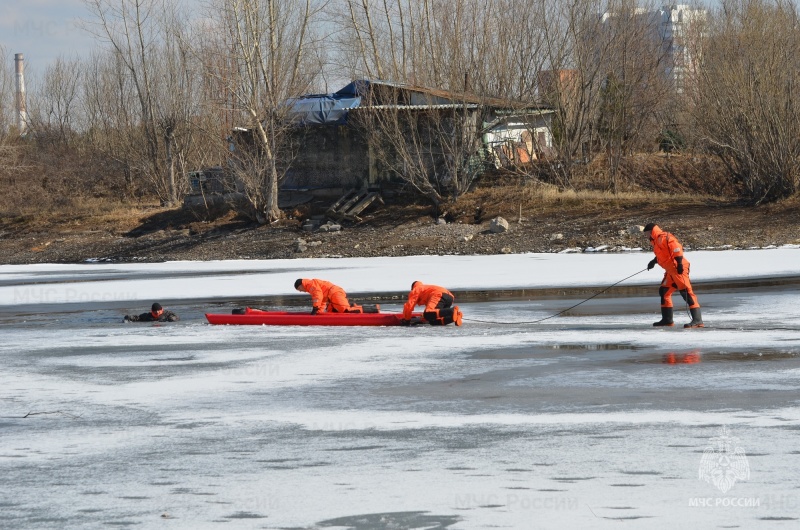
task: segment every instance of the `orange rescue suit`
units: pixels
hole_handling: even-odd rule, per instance
[[[700,307],[691,285],[689,277],[690,263],[684,256],[682,246],[675,236],[662,230],[659,226],[654,226],[651,232],[650,240],[657,262],[665,271],[660,290],[662,307],[673,307],[672,294],[676,291],[685,291],[690,309]],[[679,274],[677,270],[677,257],[682,257],[683,273]]]
[[[351,308],[345,292],[342,288],[328,281],[317,279],[302,279],[303,290],[311,295],[313,307],[320,312],[326,311],[331,312],[345,312]]]
[[[421,282],[416,282],[408,296],[408,299],[404,306],[403,319],[407,320],[411,319],[412,313],[415,306],[420,305],[425,306],[424,312],[435,311],[439,302],[444,294],[454,297],[450,291],[440,286],[424,284]]]

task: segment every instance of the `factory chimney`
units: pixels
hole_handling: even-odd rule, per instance
[[[20,135],[25,135],[27,132],[27,127],[28,121],[27,117],[25,91],[24,78],[24,57],[22,53],[17,53],[15,56],[16,82],[16,101],[17,125]]]

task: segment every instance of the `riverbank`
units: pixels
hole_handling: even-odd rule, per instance
[[[303,230],[303,222],[313,213],[312,209],[287,211],[287,218],[269,226],[251,223],[230,212],[211,219],[202,219],[183,209],[165,209],[150,205],[85,215],[54,215],[47,219],[37,216],[0,220],[0,262],[8,264],[45,263],[77,263],[89,261],[127,262],[194,261],[237,259],[285,259],[307,257],[362,257],[428,255],[487,255],[491,254],[581,252],[591,250],[611,252],[648,245],[634,227],[654,222],[677,235],[687,249],[763,248],[800,243],[800,200],[794,199],[753,208],[724,201],[686,197],[617,198],[542,197],[514,195],[512,188],[508,193],[478,195],[437,219],[426,205],[389,204],[369,210],[360,224],[342,224],[339,231]],[[490,233],[490,221],[499,215],[508,220],[507,232]]]

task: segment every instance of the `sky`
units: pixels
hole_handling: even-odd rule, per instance
[[[59,57],[88,56],[97,44],[95,39],[79,26],[80,21],[88,12],[82,0],[32,0],[18,1],[4,0],[0,5],[0,43],[6,50],[5,62],[12,68],[15,53],[24,53],[27,68],[40,72]]]
[[[1,0],[0,5],[0,46],[4,46],[6,54],[5,61],[13,71],[14,54],[23,52],[27,68],[39,73],[60,56],[73,57],[87,57],[98,44],[97,39],[80,27],[80,21],[87,18],[89,13],[83,0]]]

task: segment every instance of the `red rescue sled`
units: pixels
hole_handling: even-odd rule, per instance
[[[243,314],[213,314],[209,313],[205,315],[210,324],[221,325],[266,325],[289,326],[402,326],[402,313],[320,313],[313,315],[307,312],[289,312],[267,311],[257,309],[247,308]],[[421,313],[413,313],[414,321],[421,321]]]

